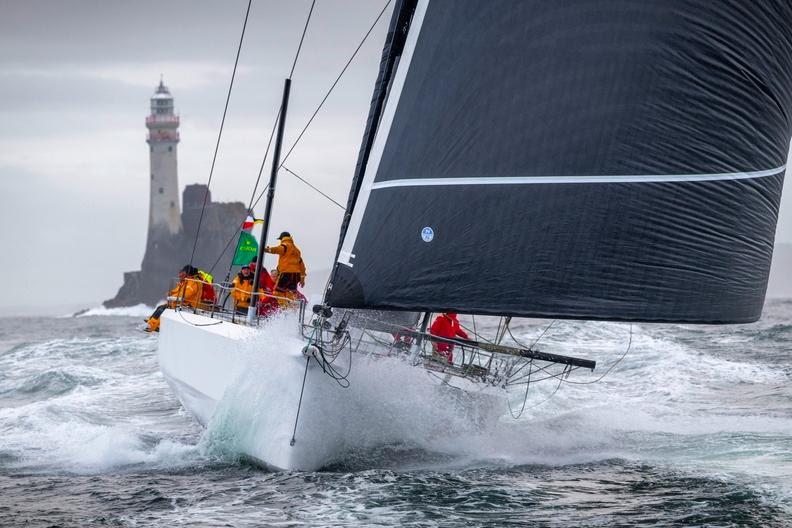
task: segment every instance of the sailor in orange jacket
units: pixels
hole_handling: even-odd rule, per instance
[[[201,302],[202,296],[203,283],[197,277],[198,270],[190,265],[186,265],[178,273],[179,281],[175,287],[168,292],[167,304],[158,306],[154,313],[145,321],[148,326],[146,330],[150,332],[155,332],[159,331],[160,321],[160,317],[165,308],[170,307],[175,307],[180,301],[181,304],[195,307]]]
[[[253,273],[248,266],[243,266],[238,274],[233,280],[233,289],[231,293],[234,300],[236,310],[240,312],[246,312],[250,304],[250,300],[253,289]],[[258,292],[263,294],[263,290],[259,288]]]
[[[182,305],[197,307],[202,299],[203,282],[197,277],[198,272],[197,268],[186,264],[179,273],[179,283],[168,293],[169,301],[176,302],[180,299]]]
[[[455,313],[445,313],[438,316],[432,324],[430,328],[430,334],[439,337],[446,339],[453,339],[457,337],[468,339],[468,335],[461,327]],[[433,342],[433,351],[438,355],[446,359],[449,363],[453,363],[453,354],[454,344],[446,342]]]
[[[277,264],[278,277],[276,285],[277,289],[292,291],[296,291],[298,284],[304,287],[305,283],[306,269],[299,249],[295,244],[289,232],[282,232],[278,238],[280,242],[279,246],[269,247],[265,247],[265,252],[279,255],[278,266]]]

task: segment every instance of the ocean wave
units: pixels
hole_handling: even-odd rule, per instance
[[[160,404],[165,387],[156,392],[150,384],[159,378],[151,375],[129,376],[109,372],[111,381],[92,383],[53,370],[25,382],[31,389],[36,382],[54,381],[58,391],[41,384],[34,390],[54,392],[48,396],[31,399],[17,406],[6,406],[0,410],[0,455],[0,465],[33,472],[58,470],[78,474],[107,473],[131,468],[168,469],[194,463],[202,457],[201,450],[189,440],[197,437],[189,434],[182,438],[172,438],[158,427],[159,420],[173,421],[172,416],[179,417],[179,409],[171,403]],[[16,396],[20,399],[27,395],[17,392]]]
[[[54,369],[39,373],[29,378],[21,380],[16,386],[0,391],[0,397],[21,397],[28,398],[32,397],[49,398],[66,393],[80,386],[93,386],[103,382],[105,378],[98,376],[75,373],[58,369]]]
[[[705,331],[688,340],[678,338],[687,329],[669,326],[633,325],[632,350],[607,377],[594,385],[563,384],[556,394],[554,381],[532,385],[523,417],[512,421],[505,406],[498,427],[483,434],[441,435],[443,429],[463,429],[467,418],[449,406],[438,408],[435,394],[415,391],[422,383],[412,383],[413,370],[387,364],[353,367],[353,387],[343,391],[346,398],[365,399],[388,393],[388,399],[416,410],[402,424],[392,421],[389,407],[376,417],[360,417],[363,434],[354,438],[361,451],[353,450],[342,466],[363,470],[384,465],[399,469],[419,467],[456,468],[485,463],[512,467],[526,464],[559,465],[594,463],[612,458],[702,467],[710,473],[740,471],[771,477],[790,468],[783,449],[792,419],[784,408],[789,376],[777,368],[754,360],[756,353],[736,355],[722,353],[730,335],[744,339],[737,331]],[[63,338],[17,347],[1,356],[3,370],[26,369],[24,390],[53,395],[19,409],[0,410],[0,467],[26,468],[32,471],[54,470],[89,474],[134,469],[176,468],[218,459],[233,464],[258,440],[257,430],[270,407],[284,407],[289,415],[296,410],[294,401],[261,386],[258,371],[278,368],[272,351],[277,347],[295,345],[293,320],[275,320],[265,334],[249,343],[250,367],[222,401],[219,412],[202,437],[198,426],[180,408],[158,373],[155,350],[157,338],[131,333],[126,322],[107,320],[91,322],[89,326],[113,327],[124,324],[117,338],[71,337],[72,324],[62,319]],[[627,324],[559,322],[541,340],[539,349],[597,359],[599,366],[593,374],[574,372],[569,381],[591,381],[602,375],[625,352],[630,330]],[[370,447],[377,444],[378,433],[396,427],[405,428],[410,445],[396,447],[392,455],[373,456]],[[548,323],[515,330],[516,337],[530,344]],[[768,394],[774,394],[775,416],[767,415]],[[521,405],[524,393],[514,391],[513,404]],[[86,364],[106,372],[77,369]],[[404,465],[396,459],[408,453]]]
[[[127,307],[109,308],[102,306],[91,308],[86,311],[81,311],[64,317],[79,317],[106,316],[147,318],[154,310],[154,308],[141,303],[137,305]]]
[[[5,454],[7,464],[29,471],[50,471],[54,468],[64,471],[79,474],[102,473],[143,466],[149,469],[171,469],[194,463],[202,457],[197,446],[147,434],[131,426],[122,424],[112,425],[93,424],[68,415],[58,418],[41,416],[31,417],[17,424],[13,432],[6,431],[6,435],[0,442],[0,452]]]

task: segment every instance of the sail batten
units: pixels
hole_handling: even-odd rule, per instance
[[[654,2],[502,0],[498,2],[422,0],[400,4],[412,15],[398,62],[391,57],[390,90],[360,172],[350,193],[351,215],[344,227],[327,302],[338,307],[588,319],[712,323],[747,322],[759,317],[763,305],[792,126],[792,6],[785,2],[659,0]]]
[[[421,178],[383,181],[373,183],[372,190],[398,187],[457,185],[509,185],[542,184],[606,183],[642,183],[665,182],[707,181],[749,179],[778,175],[786,170],[786,164],[782,166],[768,170],[711,174],[679,174],[657,175],[625,175],[547,176],[479,177],[449,178]]]

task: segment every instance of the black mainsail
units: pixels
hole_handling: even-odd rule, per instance
[[[560,318],[711,323],[751,322],[760,316],[766,288],[792,123],[792,6],[787,2],[578,0],[555,2],[536,0],[403,0],[395,7],[375,90],[327,300],[332,307],[433,311]]]

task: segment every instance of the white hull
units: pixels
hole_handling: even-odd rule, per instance
[[[354,354],[348,389],[323,372],[316,361],[310,360],[293,445],[292,440],[307,358],[301,353],[305,342],[296,336],[294,322],[277,321],[259,330],[190,313],[166,310],[162,317],[159,348],[160,367],[167,381],[185,408],[214,434],[227,437],[240,452],[274,469],[315,470],[355,450],[397,443],[432,442],[433,437],[441,445],[483,425],[482,417],[497,418],[506,407],[503,395],[489,387],[456,378],[455,383],[467,384],[463,390],[449,387],[439,376],[395,358],[370,358]],[[347,371],[349,354],[342,354],[333,366],[343,373]]]

